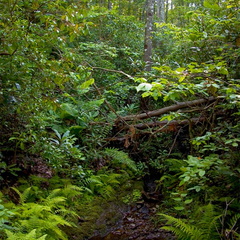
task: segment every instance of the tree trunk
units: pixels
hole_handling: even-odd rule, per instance
[[[154,1],[156,0],[147,0],[146,19],[145,33],[144,50],[144,55],[145,69],[146,71],[150,71],[151,70],[152,62],[152,38],[153,24],[154,6]]]
[[[166,0],[166,6],[165,17],[165,21],[167,24],[168,20],[168,16],[169,4],[169,0]]]
[[[160,23],[161,22],[165,22],[165,0],[155,0],[156,4],[156,15]]]
[[[112,1],[110,0],[108,0],[108,10],[111,10],[112,8]]]

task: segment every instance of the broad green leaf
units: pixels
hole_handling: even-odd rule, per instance
[[[185,75],[184,75],[180,77],[178,81],[181,83],[182,82],[183,82],[186,77]]]
[[[202,177],[205,175],[205,170],[199,170],[199,176]]]
[[[94,80],[92,77],[90,80],[86,81],[82,84],[80,86],[81,89],[85,89],[92,85],[93,83],[94,85]]]
[[[148,83],[143,83],[139,84],[136,88],[137,92],[142,91],[148,91],[152,88],[152,84]]]
[[[214,10],[220,10],[220,8],[217,3],[215,3],[205,0],[203,4],[205,8],[208,8]]]
[[[185,69],[186,68],[177,68],[175,71],[178,73],[182,73]]]
[[[222,67],[218,70],[219,73],[224,75],[228,75],[229,73],[227,69],[228,68]]]
[[[185,204],[189,204],[194,200],[192,199],[188,199],[184,201]]]
[[[60,107],[62,111],[60,115],[61,118],[76,117],[78,116],[78,110],[77,110],[75,105],[67,103],[62,103]]]

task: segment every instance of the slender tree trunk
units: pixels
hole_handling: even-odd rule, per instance
[[[168,14],[169,4],[169,0],[166,0],[166,5],[165,18],[165,22],[168,23]]]
[[[155,0],[156,15],[158,20],[160,21],[158,22],[165,22],[165,0]]]
[[[112,8],[112,1],[110,0],[108,0],[108,9],[111,10]]]
[[[161,22],[165,22],[165,0],[160,0],[160,20]]]
[[[147,0],[146,3],[146,18],[145,23],[146,21],[145,30],[144,49],[144,54],[143,59],[145,63],[145,71],[151,71],[152,63],[152,50],[153,46],[152,37],[153,26],[154,6],[155,0]],[[148,97],[146,98],[141,98],[140,103],[140,108],[145,111],[149,109],[149,104],[150,98]]]
[[[122,15],[123,11],[123,7],[122,0],[119,0],[118,3],[118,14],[121,15]]]
[[[154,1],[156,0],[147,0],[146,19],[145,33],[144,50],[144,55],[145,69],[146,71],[150,71],[151,70],[152,62],[152,38],[153,24],[154,6]]]

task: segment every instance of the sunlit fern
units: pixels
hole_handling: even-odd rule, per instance
[[[69,189],[65,189],[62,193],[62,189],[56,189],[51,192],[46,198],[42,198],[40,202],[27,202],[28,196],[30,196],[31,188],[27,189],[22,193],[16,189],[14,189],[19,196],[19,204],[14,206],[15,217],[13,225],[17,230],[8,231],[7,233],[10,238],[8,239],[15,239],[14,236],[18,239],[28,239],[24,237],[29,235],[29,236],[34,235],[33,229],[36,229],[36,237],[31,239],[44,239],[45,234],[48,237],[45,239],[59,239],[64,240],[68,239],[66,235],[60,227],[62,226],[66,226],[70,227],[75,225],[64,217],[67,215],[77,215],[72,211],[68,210],[66,207],[66,202],[67,198],[64,196],[62,196],[64,191],[66,192],[70,191],[70,186]],[[25,234],[23,238],[16,236],[22,236],[20,235]],[[75,192],[73,195],[77,194]]]
[[[22,233],[20,232],[14,233],[10,231],[6,230],[7,238],[7,240],[45,240],[47,236],[46,234],[42,236],[38,237],[37,236],[36,229],[33,229],[32,231],[26,234],[27,233]]]

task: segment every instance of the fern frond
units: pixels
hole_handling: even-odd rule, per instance
[[[207,240],[203,238],[202,237],[202,232],[194,226],[185,223],[182,219],[178,219],[174,217],[164,214],[158,214],[163,217],[167,220],[167,226],[162,227],[162,229],[168,230],[171,231],[177,235],[179,239],[186,240]]]
[[[128,154],[124,152],[114,148],[106,148],[104,152],[108,157],[112,158],[113,163],[119,165],[124,165],[128,167],[131,170],[135,172],[137,171],[137,168],[135,162],[131,159],[129,158]]]
[[[217,213],[213,204],[209,203],[208,205],[200,207],[196,212],[195,219],[196,223],[197,221],[197,225],[202,231],[202,232],[206,239],[211,239],[214,237],[219,237],[217,232],[216,229],[218,228],[219,222],[218,220],[221,218],[222,214],[219,214]]]
[[[234,229],[235,227],[235,225],[236,227],[239,220],[240,222],[240,213],[236,214],[229,220],[229,221],[228,225],[230,229]]]
[[[57,207],[64,205],[62,204],[66,202],[66,198],[61,196],[59,196],[57,197],[47,198],[43,201],[44,205],[49,206],[51,208],[59,208]]]
[[[37,229],[33,229],[32,231],[26,234],[22,233],[14,233],[10,231],[6,230],[5,232],[6,232],[8,238],[6,239],[9,240],[45,240],[47,236],[46,234],[40,237],[37,237],[36,230]]]
[[[116,179],[120,179],[122,176],[119,174],[114,173],[110,173],[108,174],[102,174],[98,175],[100,178],[102,183],[103,182],[104,184],[117,185],[121,183]]]
[[[82,194],[83,190],[81,187],[74,185],[69,185],[65,186],[62,190],[62,195],[63,195],[67,198],[71,198],[76,197]]]
[[[230,235],[234,238],[232,239],[240,240],[240,233],[237,232],[239,225],[240,218],[240,214],[238,214],[240,213],[236,214],[229,220],[228,225],[229,228],[225,230],[226,235]]]
[[[37,216],[42,216],[47,212],[51,212],[51,207],[38,204],[34,203],[25,203],[18,207],[18,212],[17,210],[16,215],[20,216],[22,218],[30,218],[28,217],[34,215]]]
[[[93,175],[93,177],[92,175],[89,179],[88,177],[88,186],[87,186],[93,193],[95,189],[98,188],[102,187],[103,185],[102,180],[101,182],[100,176]]]
[[[53,214],[48,215],[42,219],[36,216],[32,216],[32,217],[26,220],[22,220],[20,221],[22,229],[23,232],[25,229],[29,230],[34,228],[36,229],[43,234],[46,234],[54,239],[67,239],[64,233],[59,227],[61,225],[72,226],[72,224],[65,220],[60,216]]]
[[[52,190],[46,199],[50,199],[54,198],[58,196],[61,196],[61,191],[63,190],[59,189],[56,189]]]
[[[109,185],[105,186],[103,186],[105,187],[98,190],[98,191],[101,195],[103,198],[108,198],[112,196],[115,192],[115,190]]]
[[[26,203],[26,201],[30,195],[30,192],[32,188],[30,187],[24,190],[24,192],[22,193],[16,188],[15,187],[11,187],[11,189],[12,189],[18,194],[19,198],[19,201],[22,205],[25,201]]]

